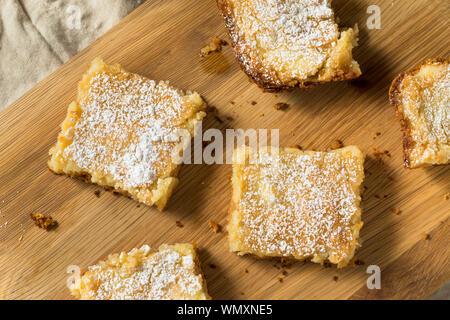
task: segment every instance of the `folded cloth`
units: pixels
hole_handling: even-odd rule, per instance
[[[86,0],[0,0],[0,110],[5,108],[50,73],[109,29],[145,0],[98,0],[94,1]]]

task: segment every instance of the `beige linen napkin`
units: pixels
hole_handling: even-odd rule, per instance
[[[145,0],[0,0],[0,110],[5,108],[46,76],[105,32]]]

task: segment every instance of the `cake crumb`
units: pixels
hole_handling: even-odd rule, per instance
[[[260,117],[264,117],[264,113],[262,113],[261,112]]]
[[[215,118],[217,122],[222,123],[224,122],[220,117],[216,115],[216,116],[213,117]]]
[[[221,232],[221,226],[217,223],[212,220],[210,220],[209,223],[210,227],[212,228],[215,233],[217,233]]]
[[[24,237],[22,234],[19,238],[19,241],[22,241]]]
[[[362,260],[358,259],[356,259],[354,263],[356,266],[361,266],[365,264],[366,263]]]
[[[215,113],[217,112],[217,108],[213,106],[208,106],[207,109],[207,113]]]
[[[278,102],[280,103],[276,103],[274,106],[275,109],[278,110],[284,110],[288,108],[289,106],[289,104],[282,102]]]
[[[255,101],[251,101],[251,105],[256,105],[258,103]]]
[[[213,52],[220,52],[222,49],[222,47],[228,45],[228,42],[216,36],[212,37],[208,45],[207,45],[200,50],[200,56],[204,58],[205,57],[209,55]]]
[[[288,269],[292,266],[293,262],[292,260],[285,258],[281,258],[280,263],[282,268],[286,268]]]
[[[387,150],[383,150],[383,151],[375,149],[377,148],[372,147],[371,150],[372,150],[372,154],[376,160],[377,159],[379,161],[383,161],[383,157],[386,156],[390,158],[391,156],[390,152]]]
[[[212,269],[216,269],[218,267],[214,264],[212,263],[208,265],[210,266],[209,267]]]
[[[278,280],[281,284],[283,281],[283,279],[280,275],[278,278],[277,276],[277,282]]]
[[[339,149],[343,147],[344,147],[344,146],[341,140],[336,139],[336,140],[333,141],[330,147],[331,149],[332,150]]]
[[[398,215],[402,212],[401,211],[398,207],[394,207],[392,210],[392,213],[396,215]]]
[[[31,213],[30,216],[31,218],[34,222],[36,226],[45,230],[49,230],[54,227],[55,227],[57,222],[50,216],[48,215],[44,215],[40,213]]]
[[[249,273],[248,269],[247,268],[243,268],[243,272],[245,273]]]
[[[373,137],[374,141],[377,137],[381,136],[381,132],[375,132],[374,136]]]
[[[430,240],[431,238],[429,234],[427,233],[426,232],[423,236],[424,240]]]
[[[176,221],[176,226],[180,228],[183,228],[185,226],[180,222],[182,221]]]
[[[450,193],[448,193],[444,195],[444,200],[449,200],[450,198]]]
[[[339,278],[337,277],[339,276],[334,276],[333,279],[336,283],[337,282]]]
[[[99,190],[95,190],[94,193],[94,195],[98,198],[100,198],[101,191]]]

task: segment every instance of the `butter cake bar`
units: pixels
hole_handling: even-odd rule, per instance
[[[322,264],[327,261],[341,267],[346,266],[354,255],[355,249],[359,246],[358,239],[361,226],[360,189],[364,176],[363,164],[365,156],[357,146],[349,146],[328,152],[303,151],[291,148],[266,148],[256,152],[248,147],[236,149],[233,162],[232,187],[232,199],[230,208],[228,229],[230,250],[240,255],[250,254],[260,257],[284,257],[311,261]]]
[[[448,164],[450,156],[450,76],[449,59],[438,58],[426,60],[416,67],[399,75],[393,82],[390,89],[390,102],[395,108],[401,123],[403,135],[404,163],[406,167],[413,168],[438,164]]]
[[[138,249],[134,249],[127,253],[123,253],[110,255],[106,261],[101,261],[96,265],[89,267],[87,272],[77,279],[71,289],[71,293],[77,298],[87,300],[205,300],[210,298],[207,292],[206,283],[202,274],[195,247],[191,244],[177,244],[173,245],[161,245],[158,250],[151,250],[147,244]]]
[[[351,79],[361,76],[361,71],[359,66],[352,56],[352,49],[357,45],[358,27],[340,31],[334,19],[334,13],[331,7],[331,0],[216,0],[222,13],[235,54],[242,69],[257,85],[267,91],[277,91],[296,88],[309,88],[321,83]]]
[[[48,163],[49,169],[58,174],[66,174],[102,186],[107,189],[124,194],[147,205],[156,205],[159,210],[163,209],[178,181],[176,177],[180,167],[174,156],[177,150],[186,147],[189,141],[180,142],[180,131],[189,132],[191,138],[194,134],[194,125],[205,117],[206,105],[198,93],[182,91],[169,86],[167,82],[157,82],[126,71],[118,65],[107,65],[100,58],[96,58],[79,84],[78,99],[70,104],[56,144],[50,151],[51,158]]]

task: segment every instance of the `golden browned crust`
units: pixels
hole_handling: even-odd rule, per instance
[[[275,92],[288,91],[296,89],[308,89],[313,88],[318,85],[330,82],[336,82],[354,79],[359,77],[362,73],[356,73],[351,70],[339,70],[330,80],[324,81],[306,81],[294,80],[287,84],[280,84],[275,82],[264,70],[258,61],[252,61],[254,67],[250,70],[245,67],[245,57],[240,52],[239,47],[244,45],[238,41],[233,41],[233,39],[238,38],[238,34],[237,27],[234,21],[230,7],[227,0],[216,0],[218,7],[221,12],[233,50],[235,56],[241,70],[248,76],[250,81],[258,85],[264,92]]]
[[[401,126],[401,129],[403,133],[402,139],[403,145],[404,163],[404,167],[411,168],[410,152],[415,146],[415,142],[411,135],[411,125],[409,121],[405,116],[402,106],[402,102],[400,97],[401,91],[400,86],[404,78],[409,75],[414,76],[420,71],[423,66],[434,64],[450,63],[450,60],[442,57],[428,59],[422,62],[418,65],[406,71],[399,74],[393,81],[390,87],[389,92],[389,98],[390,104],[394,107]]]

